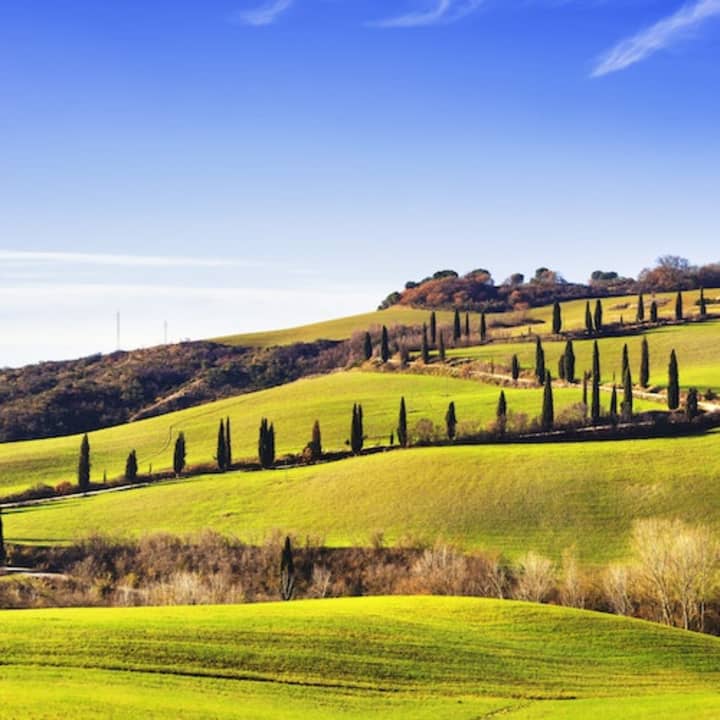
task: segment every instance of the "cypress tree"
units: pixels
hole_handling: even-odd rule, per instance
[[[430,360],[429,348],[428,341],[427,326],[423,323],[422,336],[422,343],[421,350],[422,360],[424,364],[428,364]]]
[[[547,371],[545,379],[543,398],[542,419],[542,428],[545,432],[552,430],[554,423],[554,408],[552,382],[551,374]]]
[[[558,378],[563,381],[566,380],[565,369],[566,365],[564,352],[558,359]]]
[[[637,309],[637,314],[636,319],[638,323],[643,323],[645,319],[645,312],[644,299],[643,294],[639,294],[638,298]]]
[[[290,538],[286,537],[285,543],[281,555],[280,578],[280,592],[281,596],[284,601],[289,601],[293,599],[295,588],[295,569],[292,548]]]
[[[631,371],[628,365],[623,375],[623,392],[622,415],[624,423],[632,421],[633,413],[633,387]]]
[[[274,465],[275,459],[275,447],[274,426],[270,424],[267,418],[262,418],[260,423],[258,443],[258,457],[261,466],[266,469],[270,468]]]
[[[696,388],[690,388],[687,395],[685,407],[687,419],[692,420],[699,415],[698,392]]]
[[[560,303],[556,300],[553,306],[553,315],[552,324],[553,334],[557,335],[560,334],[562,327],[562,316]]]
[[[129,454],[126,460],[125,473],[125,480],[130,483],[137,481],[138,465],[136,451],[133,449]]]
[[[0,567],[6,566],[7,558],[6,551],[4,543],[4,534],[2,514],[2,508],[0,508]]]
[[[85,434],[81,442],[78,464],[78,485],[81,492],[86,492],[90,486],[90,472],[91,468],[89,439],[87,434]]]
[[[467,311],[465,314],[465,318],[464,331],[465,337],[469,339],[470,335],[470,319],[469,314]]]
[[[576,379],[576,361],[573,344],[572,340],[567,340],[565,351],[563,356],[564,360],[564,372],[566,381],[570,383],[575,383]]]
[[[610,418],[614,425],[617,421],[618,413],[618,405],[617,386],[613,383],[610,405]]]
[[[232,453],[231,428],[230,419],[231,418],[227,417],[225,422],[226,440],[226,468],[231,469],[233,460]]]
[[[675,309],[675,317],[676,321],[681,321],[683,318],[683,299],[682,292],[678,291],[676,298]]]
[[[592,335],[594,330],[593,325],[593,320],[589,301],[586,301],[585,316],[585,323],[586,331],[588,335]]]
[[[545,378],[546,371],[545,364],[545,356],[540,337],[536,337],[536,346],[535,369],[535,373],[538,383],[543,383]]]
[[[453,401],[450,401],[445,418],[448,439],[454,440],[456,436],[457,420],[456,416],[455,405]]]
[[[184,469],[186,464],[186,446],[184,432],[179,432],[175,443],[173,457],[173,468],[176,478],[180,476]]]
[[[646,337],[643,337],[641,348],[640,380],[640,386],[646,389],[649,385],[650,370],[649,359],[649,345]]]
[[[651,303],[650,312],[650,320],[653,324],[658,322],[658,307],[657,303],[654,299]]]
[[[594,315],[594,321],[595,331],[599,334],[603,331],[603,310],[601,300],[596,300]]]
[[[704,288],[700,288],[699,308],[700,318],[705,318],[707,315],[707,306],[704,294]]]
[[[582,403],[587,411],[588,401],[588,373],[584,371],[583,375],[582,398]]]
[[[387,328],[383,324],[382,328],[381,339],[381,358],[383,363],[387,363],[390,357],[389,340]]]
[[[519,360],[517,354],[514,354],[512,358],[511,367],[511,372],[513,380],[517,381],[520,375],[521,370]]]
[[[313,425],[310,446],[311,452],[311,456],[314,461],[320,460],[322,457],[322,441],[319,421],[316,419]]]
[[[227,468],[227,458],[226,437],[224,421],[221,418],[218,431],[216,457],[217,463],[219,471],[225,471]]]
[[[430,317],[430,339],[433,347],[437,346],[437,323],[436,312],[432,310]]]
[[[405,449],[408,445],[407,418],[406,406],[404,397],[401,397],[400,407],[399,411],[397,433],[398,444]]]
[[[480,325],[479,330],[481,344],[482,343],[486,342],[487,338],[487,325],[486,316],[485,312],[482,312],[480,318]]]
[[[453,327],[453,339],[456,344],[461,336],[461,323],[459,311],[458,309],[455,309]]]
[[[628,370],[630,366],[629,361],[629,352],[627,343],[625,343],[623,348],[622,355],[622,368],[621,372],[623,377]]]
[[[501,435],[504,435],[507,427],[507,404],[504,391],[501,391],[500,394],[496,411],[497,427]]]
[[[364,339],[363,354],[365,361],[367,361],[371,359],[373,351],[372,340],[370,333],[366,331]]]
[[[359,454],[363,448],[364,442],[364,436],[363,419],[362,406],[356,403],[353,407],[353,414],[351,428],[351,439],[350,443],[353,454]]]
[[[446,353],[444,337],[444,333],[440,330],[439,339],[439,355],[440,361],[444,363],[446,359]]]
[[[597,424],[600,419],[601,410],[600,405],[600,360],[598,343],[595,340],[593,351],[592,393],[591,406],[591,420],[593,424]]]
[[[668,408],[671,410],[676,410],[680,404],[680,396],[679,375],[677,357],[674,348],[671,352],[668,370],[668,390],[667,394],[668,398]]]

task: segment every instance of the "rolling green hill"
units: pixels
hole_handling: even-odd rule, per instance
[[[601,563],[625,557],[634,519],[661,516],[683,519],[692,524],[707,523],[720,530],[720,431],[701,437],[639,441],[412,449],[287,470],[213,475],[160,484],[131,491],[58,501],[4,512],[6,540],[23,543],[66,543],[95,531],[137,535],[158,530],[182,534],[210,527],[250,542],[262,542],[274,529],[319,538],[334,546],[369,545],[374,531],[382,531],[388,543],[447,541],[467,549],[499,550],[512,558],[532,549],[559,559],[563,550],[574,545],[582,562]]]
[[[385,325],[389,328],[396,324],[407,325],[419,325],[429,320],[430,310],[409,308],[404,306],[395,306],[389,309],[292,328],[248,334],[232,335],[214,339],[215,341],[231,345],[262,347],[312,341],[320,339],[343,340],[350,338],[354,332],[366,331],[370,328]],[[526,334],[530,328],[541,334],[551,333],[552,305],[517,312],[488,314],[488,322],[491,327],[491,335],[497,338]],[[619,322],[622,317],[627,322],[634,321],[637,310],[637,296],[609,297],[602,300],[604,322],[609,323]],[[564,330],[577,330],[585,327],[585,300],[575,300],[562,303]],[[659,304],[659,319],[671,319],[674,315],[675,293],[659,293],[654,297]],[[683,292],[685,316],[690,317],[698,314],[698,308],[695,304],[699,297],[699,291]],[[454,314],[450,312],[438,312],[438,324],[450,323]],[[705,290],[708,301],[720,299],[720,290]],[[503,329],[492,329],[493,323],[510,324],[514,327]],[[652,297],[646,294],[645,301],[647,318]],[[473,330],[477,332],[477,312],[473,316]],[[593,309],[595,300],[591,301]]]
[[[114,717],[174,718],[464,718],[468,720],[500,713],[508,718],[586,718],[601,712],[605,718],[711,718],[720,713],[720,641],[712,638],[618,617],[531,604],[463,598],[371,598],[238,606],[24,611],[0,612],[0,644],[3,648],[0,682],[3,720]]]
[[[137,451],[141,474],[152,464],[154,471],[171,468],[173,443],[178,431],[185,431],[188,450],[188,462],[192,464],[212,462],[216,449],[218,423],[222,417],[231,416],[235,458],[256,458],[259,421],[264,416],[275,422],[278,453],[300,452],[310,438],[314,419],[320,420],[325,450],[342,450],[349,435],[352,404],[363,403],[368,446],[388,443],[390,432],[396,428],[400,397],[405,395],[409,410],[408,424],[411,429],[418,418],[427,417],[442,425],[449,400],[456,401],[459,421],[474,420],[487,424],[494,418],[499,388],[469,380],[395,373],[346,372],[302,380],[265,391],[240,396],[138,422],[90,433],[94,481],[101,481],[104,469],[111,478],[123,473],[127,455],[133,447]],[[41,482],[53,485],[63,481],[75,482],[80,435],[60,438],[0,444],[0,492],[8,494]],[[507,390],[509,409],[535,417],[541,413],[541,390],[511,390]],[[563,389],[556,392],[557,408],[580,402],[580,389]]]

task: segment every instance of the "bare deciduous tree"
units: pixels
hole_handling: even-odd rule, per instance
[[[556,569],[551,560],[531,551],[521,558],[519,564],[519,575],[516,590],[516,596],[520,599],[541,603],[547,599],[555,584]]]

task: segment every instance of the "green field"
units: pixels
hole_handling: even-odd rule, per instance
[[[300,453],[309,439],[314,419],[320,420],[325,450],[342,450],[349,435],[352,406],[356,401],[363,404],[367,445],[385,444],[396,427],[400,397],[405,396],[408,407],[408,424],[411,429],[419,418],[427,417],[442,425],[449,400],[456,401],[459,421],[472,420],[487,424],[494,418],[499,389],[476,381],[418,375],[353,371],[306,379],[265,391],[243,395],[155,418],[90,433],[94,481],[99,482],[105,470],[110,478],[123,474],[127,453],[136,448],[141,473],[147,472],[149,464],[156,471],[172,467],[173,442],[179,431],[185,431],[189,464],[210,463],[215,454],[219,419],[229,416],[232,422],[234,458],[256,458],[258,427],[262,417],[269,417],[275,424],[278,453]],[[0,444],[0,491],[7,494],[40,483],[55,485],[62,481],[75,482],[80,435],[60,438]],[[535,417],[541,413],[541,390],[509,389],[507,393],[510,410]],[[561,389],[555,393],[558,409],[581,401],[580,389]]]
[[[131,717],[156,718],[458,718],[470,720],[499,713],[511,718],[587,718],[600,711],[607,718],[712,718],[720,714],[720,640],[614,616],[522,603],[464,598],[368,598],[239,606],[21,611],[0,613],[0,644],[3,648],[0,683],[3,719]]]
[[[667,386],[668,361],[671,351],[675,349],[678,357],[681,385],[685,388],[696,386],[702,393],[710,387],[720,394],[720,320],[657,328],[646,333],[650,351],[651,385],[661,387]],[[513,354],[517,354],[522,366],[527,369],[534,368],[535,342],[516,343],[495,343],[487,345],[449,350],[448,357],[477,359],[495,363],[497,369],[508,369]],[[604,382],[611,383],[614,379],[621,384],[622,370],[622,351],[624,343],[628,345],[634,381],[638,382],[642,336],[613,338],[602,338],[598,340],[601,358],[601,369]],[[573,342],[576,358],[576,365],[578,377],[585,370],[592,370],[593,339]],[[547,367],[556,376],[559,357],[564,352],[566,341],[555,342],[547,339],[543,342]]]
[[[390,328],[394,325],[419,325],[429,320],[430,311],[397,306],[388,309],[292,328],[263,332],[227,336],[214,339],[222,343],[241,346],[262,347],[291,344],[297,342],[309,342],[320,339],[343,340],[350,338],[354,332],[364,331],[384,325]],[[489,314],[490,334],[498,339],[503,336],[526,334],[531,326],[534,332],[544,334],[551,333],[552,306],[549,305],[520,312]],[[602,299],[604,321],[608,323],[619,322],[622,317],[627,323],[635,320],[637,309],[637,295]],[[562,302],[564,330],[577,330],[585,327],[585,300]],[[655,297],[659,305],[659,319],[673,319],[676,293],[658,293]],[[685,317],[697,315],[699,311],[695,303],[699,297],[699,291],[683,292]],[[448,324],[453,320],[452,312],[438,312],[438,324]],[[509,322],[516,326],[509,329],[492,329],[493,322]],[[720,290],[706,290],[706,299],[711,300],[720,299]],[[471,314],[473,332],[477,332],[478,313]],[[651,296],[645,295],[646,317],[649,317]],[[590,305],[594,309],[595,300]]]
[[[334,546],[369,545],[374,531],[383,531],[388,542],[432,543],[440,539],[467,549],[499,550],[512,558],[532,549],[559,559],[563,550],[574,546],[583,563],[601,563],[626,557],[634,519],[661,516],[682,519],[692,524],[707,523],[720,530],[720,432],[701,437],[659,440],[516,446],[489,446],[413,449],[295,469],[205,476],[123,492],[60,501],[4,512],[6,540],[22,543],[68,542],[95,532],[138,535],[159,530],[182,534],[210,527],[250,542],[262,543],[275,529],[296,533],[300,541],[309,535]]]

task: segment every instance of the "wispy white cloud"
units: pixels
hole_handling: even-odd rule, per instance
[[[0,250],[0,263],[29,265],[48,264],[90,265],[97,266],[163,268],[212,268],[235,267],[259,267],[261,263],[242,260],[235,258],[206,258],[175,256],[158,256],[92,253]]]
[[[433,0],[432,4],[424,9],[370,23],[373,27],[390,28],[405,28],[420,27],[452,23],[464,17],[478,9],[486,0]]]
[[[720,0],[697,0],[692,3],[684,6],[676,12],[633,36],[624,39],[602,57],[592,72],[592,77],[599,77],[622,70],[642,61],[651,55],[673,44],[690,31],[713,17],[720,15]]]
[[[233,21],[244,24],[259,27],[273,24],[280,15],[290,8],[295,0],[270,0],[270,2],[250,10],[240,11],[233,15]]]

